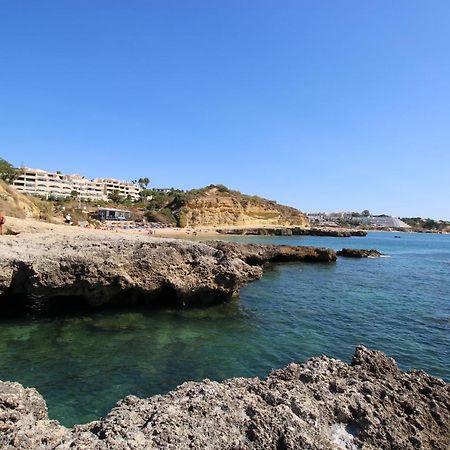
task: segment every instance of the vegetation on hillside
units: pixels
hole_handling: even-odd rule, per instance
[[[0,179],[6,182],[10,183],[20,174],[20,170],[4,159],[0,157]]]
[[[438,220],[434,220],[429,218],[414,217],[410,218],[401,218],[401,220],[409,225],[414,229],[420,229],[432,231],[450,231],[450,221]]]
[[[86,213],[98,207],[125,208],[131,211],[133,216],[139,218],[145,217],[148,221],[164,223],[170,226],[176,226],[183,227],[187,225],[186,207],[192,202],[200,198],[229,197],[244,207],[255,205],[266,205],[276,207],[280,206],[275,201],[267,200],[257,196],[249,196],[220,184],[207,186],[202,188],[185,191],[173,188],[165,190],[147,188],[150,181],[146,176],[133,181],[141,186],[140,198],[134,201],[129,195],[126,199],[117,191],[111,192],[108,196],[108,200],[88,200],[81,197],[79,192],[75,190],[67,197],[60,197],[49,195],[45,197],[26,196],[40,211],[40,218],[46,220],[52,220],[56,217],[62,218],[70,214],[75,222],[83,220],[87,217]],[[20,174],[20,170],[5,160],[0,159],[0,178],[10,183]],[[289,210],[299,212],[293,208],[283,207],[283,211],[289,215]]]

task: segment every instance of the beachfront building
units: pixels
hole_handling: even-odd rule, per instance
[[[131,221],[131,211],[109,208],[99,208],[97,212],[97,216],[98,220],[103,221]]]
[[[66,198],[72,196],[85,200],[100,200],[107,201],[109,195],[116,191],[123,197],[135,200],[139,199],[140,187],[132,182],[112,179],[96,179],[92,180],[80,175],[68,175],[57,172],[49,172],[39,169],[24,168],[19,176],[12,182],[12,186],[17,190],[26,194],[47,197]]]

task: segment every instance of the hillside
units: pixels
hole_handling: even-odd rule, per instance
[[[180,227],[252,227],[275,226],[308,226],[309,222],[305,214],[294,208],[282,205],[272,201],[258,197],[245,195],[222,186],[211,185],[205,188],[190,191],[177,196],[165,207],[171,211]]]
[[[41,212],[34,202],[24,195],[18,192],[6,183],[0,180],[0,211],[1,211],[8,216],[20,218],[39,218]]]

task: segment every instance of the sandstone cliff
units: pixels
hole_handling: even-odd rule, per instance
[[[23,195],[7,184],[0,180],[0,211],[4,212],[8,216],[20,218],[39,218],[40,211],[34,203],[27,197]]]
[[[293,226],[308,226],[309,222],[305,214],[294,208],[277,204],[276,202],[257,197],[248,196],[221,186],[210,186],[203,189],[191,191],[185,195],[176,198],[168,207],[174,214],[178,221],[179,226],[184,227],[234,227]]]
[[[291,364],[285,368],[272,372],[266,380],[241,378],[228,380],[221,383],[209,381],[185,383],[166,395],[143,399],[132,396],[122,399],[103,419],[68,429],[49,419],[45,402],[35,389],[25,388],[18,383],[0,382],[0,448],[10,450],[125,449],[265,450],[269,449],[286,450],[381,450],[446,450],[450,440],[450,385],[420,371],[402,372],[394,361],[381,353],[358,347],[350,365],[338,360],[323,356],[312,359],[303,364]]]

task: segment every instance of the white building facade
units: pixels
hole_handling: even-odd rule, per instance
[[[38,169],[24,168],[19,176],[12,182],[12,186],[17,190],[26,194],[46,197],[67,198],[76,193],[77,197],[83,200],[100,200],[107,201],[109,195],[116,191],[121,196],[125,198],[129,197],[134,200],[139,200],[141,188],[137,185],[131,182],[121,180],[109,179],[94,179],[92,180],[80,175],[68,175],[57,172],[49,172]]]

